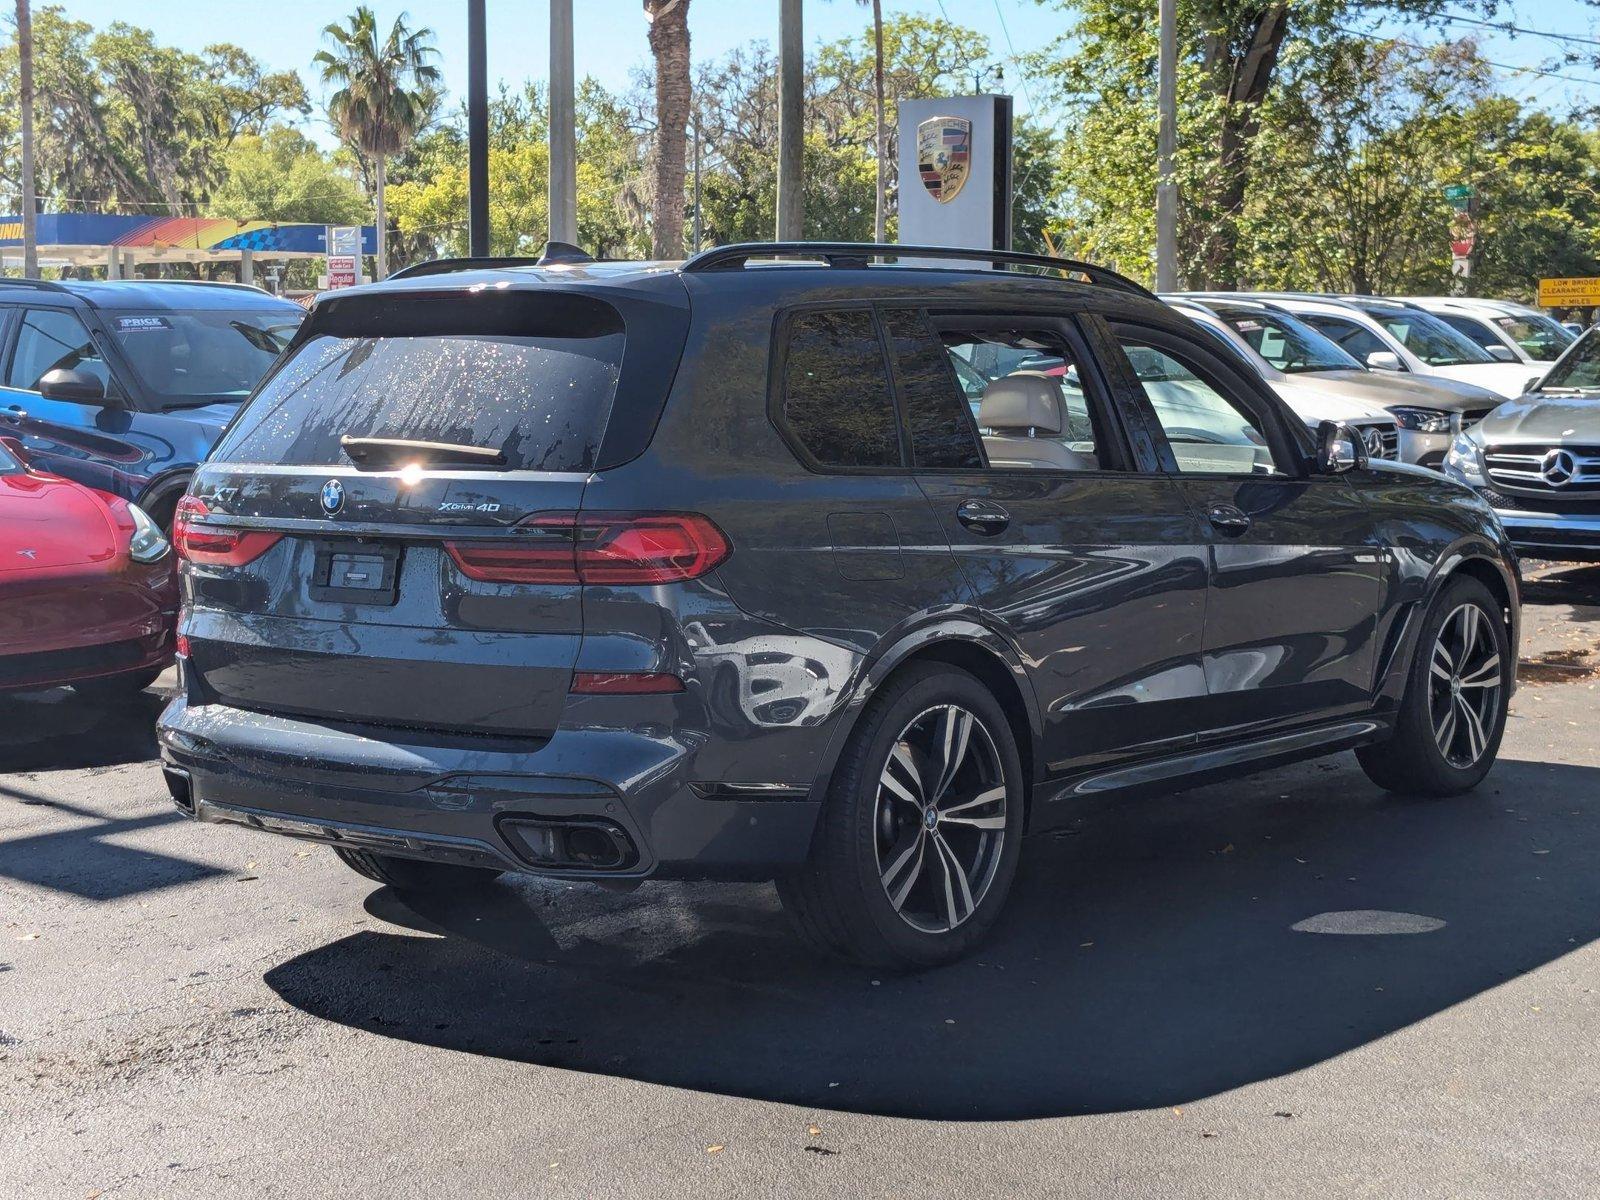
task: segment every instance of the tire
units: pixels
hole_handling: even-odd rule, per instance
[[[963,957],[983,940],[1002,909],[1016,872],[1025,811],[1021,758],[1003,710],[988,689],[973,676],[947,665],[916,665],[893,677],[869,703],[835,767],[806,864],[777,881],[779,895],[802,940],[814,948],[872,966],[909,970],[933,967]],[[945,744],[961,748],[961,754],[944,753]],[[932,791],[934,805],[920,802]]]
[[[77,681],[71,685],[75,691],[87,699],[109,703],[126,701],[143,692],[159,677],[164,667],[155,667],[118,675],[105,676]]]
[[[1388,739],[1357,749],[1358,761],[1369,778],[1380,787],[1399,793],[1439,797],[1457,795],[1475,787],[1493,766],[1505,728],[1512,665],[1509,638],[1501,605],[1483,583],[1471,577],[1459,576],[1447,583],[1430,607],[1421,628],[1394,732]]]
[[[444,894],[475,889],[491,883],[503,873],[499,870],[431,862],[336,846],[334,852],[340,860],[360,875],[402,892]]]

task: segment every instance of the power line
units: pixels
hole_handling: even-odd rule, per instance
[[[1569,75],[1538,68],[1497,62],[1480,57],[1476,60],[1487,66],[1516,73],[1530,74],[1594,87],[1600,80]],[[1412,49],[1426,52],[1436,48],[1428,46],[1402,38],[1387,37],[1373,32],[1334,26],[1337,31],[1352,36],[1370,40],[1374,39],[1391,41]]]
[[[1511,22],[1497,22],[1434,10],[1430,13],[1422,14],[1423,19],[1437,19],[1449,23],[1473,26],[1498,32],[1541,37],[1553,40],[1600,47],[1600,39],[1579,35],[1540,30],[1519,26]]]

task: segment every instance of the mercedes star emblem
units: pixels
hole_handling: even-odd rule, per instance
[[[1571,452],[1563,449],[1552,449],[1543,458],[1540,470],[1544,482],[1551,487],[1561,487],[1571,482],[1576,473],[1577,466],[1575,458]]]

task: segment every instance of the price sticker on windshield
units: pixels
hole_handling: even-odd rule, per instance
[[[172,328],[170,321],[165,317],[149,315],[147,316],[121,316],[116,319],[116,328],[119,333],[167,330]]]

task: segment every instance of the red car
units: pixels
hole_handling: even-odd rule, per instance
[[[112,495],[29,469],[21,449],[10,439],[0,439],[0,692],[70,683],[82,693],[104,696],[131,695],[148,686],[173,659],[178,590],[170,546],[160,527],[137,507]]]

